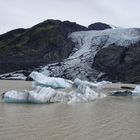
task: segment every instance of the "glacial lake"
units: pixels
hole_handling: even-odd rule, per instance
[[[132,98],[134,97],[106,97],[106,98],[90,103],[84,103],[73,105],[62,104],[58,103],[52,104],[44,104],[40,105],[34,104],[8,104],[0,102],[0,140],[140,140],[140,98],[138,97]]]

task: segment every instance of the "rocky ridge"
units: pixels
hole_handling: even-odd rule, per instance
[[[37,67],[42,65],[61,61],[69,56],[74,47],[74,45],[72,41],[67,38],[68,34],[73,33],[71,32],[82,30],[86,30],[87,28],[83,26],[77,24],[73,22],[65,21],[64,22],[57,20],[47,20],[28,29],[18,29],[7,33],[0,36],[0,73],[13,72],[11,71],[22,70],[33,69]]]

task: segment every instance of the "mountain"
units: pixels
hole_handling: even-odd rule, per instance
[[[97,53],[94,59],[93,68],[94,68],[104,73],[105,74],[100,77],[100,80],[106,80],[113,81],[115,82],[120,81],[128,83],[140,83],[140,28],[139,31],[139,37],[137,41],[136,42],[132,42],[126,47],[114,44],[109,45],[107,48],[104,48],[102,49],[98,52]]]
[[[80,78],[80,79],[93,81],[98,80],[107,80],[115,82],[140,83],[140,28],[118,28],[112,29],[112,27],[106,24],[102,23],[97,23],[89,25],[88,28],[70,21],[51,20],[47,20],[43,22],[32,27],[28,29],[17,29],[9,32],[0,36],[0,73],[7,73],[0,76],[1,78],[5,79],[10,77],[15,79],[19,77],[25,80],[31,70],[37,70],[41,72],[45,75],[65,78],[70,79]]]
[[[94,23],[88,26],[88,29],[91,30],[103,30],[109,29],[113,28],[109,25],[104,23],[98,22],[96,23]]]
[[[68,34],[69,34],[75,31],[87,30],[87,28],[85,27],[72,22],[66,21],[63,22],[58,20],[47,20],[28,29],[17,29],[9,32],[0,36],[0,73],[4,73],[18,70],[34,68],[42,65],[54,62],[58,62],[61,61],[69,56],[74,47],[74,45],[72,41],[67,38]]]

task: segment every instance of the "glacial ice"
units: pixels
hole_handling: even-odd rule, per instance
[[[92,88],[96,88],[99,89],[104,87],[104,85],[112,83],[108,81],[94,82],[95,83],[92,82],[84,81],[77,78],[74,80],[74,85],[78,86],[81,85],[85,85]]]
[[[103,48],[105,48],[112,44],[115,44],[117,48],[118,47],[127,47],[136,43],[140,38],[140,29],[138,28],[118,28],[114,29],[109,29],[101,31],[84,31],[74,32],[69,35],[69,38],[74,42],[75,46],[75,47],[69,57],[58,64],[59,63],[50,64],[42,68],[42,73],[47,75],[48,76],[50,75],[56,77],[64,77],[64,75],[66,79],[70,79],[74,80],[75,78],[79,78],[81,79],[95,81],[97,78],[101,73],[97,71],[92,68],[94,57],[99,50]]]
[[[36,81],[35,85],[36,84],[49,87],[56,88],[69,88],[73,85],[72,84],[71,85],[72,81],[61,78],[49,77],[37,72],[32,72],[30,75],[31,78]]]
[[[4,94],[4,99],[3,97],[4,102],[13,103],[27,103],[28,99],[28,92],[19,92],[14,90],[10,90],[12,91],[9,91]]]
[[[32,78],[34,78],[35,82],[40,83],[35,85],[32,91],[19,92],[14,90],[9,91],[4,94],[4,102],[11,103],[33,103],[37,104],[52,103],[57,103],[55,102],[62,103],[72,104],[79,103],[85,103],[92,102],[96,100],[101,99],[107,96],[101,92],[101,89],[104,88],[105,85],[111,83],[111,82],[104,81],[100,82],[94,82],[94,83],[86,81],[81,80],[77,78],[73,81],[68,81],[62,78],[57,78],[44,76],[44,75],[37,72],[32,72],[34,73],[31,73]],[[132,95],[137,96],[139,96],[140,94],[140,85],[138,85],[134,90]],[[48,77],[48,82],[47,80]]]
[[[101,89],[105,83],[105,81],[103,84],[93,83],[87,81],[83,81],[79,79],[75,79],[74,82],[61,78],[57,78],[44,76],[44,75],[37,72],[33,72],[32,74],[31,72],[31,77],[35,80],[37,80],[35,82],[39,83],[39,84],[33,85],[35,86],[32,91],[27,91],[23,92],[13,91],[14,90],[9,91],[4,94],[4,102],[13,103],[35,103],[39,104],[46,103],[55,103],[55,102],[71,104],[77,103],[88,102],[92,102],[95,100],[105,97],[104,93],[98,92],[98,85]],[[96,91],[94,90],[95,88],[96,90]],[[41,84],[41,86],[39,85],[40,84]]]
[[[140,96],[140,85],[137,85],[133,91],[132,90],[133,96]]]
[[[37,93],[36,89],[35,91],[33,90],[34,91],[29,91],[29,95],[28,100],[30,103],[46,103],[50,102],[51,99],[54,95],[55,97],[56,91],[50,87],[46,88],[48,87],[42,87],[44,88],[40,88],[40,89]]]
[[[69,33],[69,38],[74,42],[75,46],[72,52],[68,58],[61,61],[62,62],[48,64],[47,66],[40,67],[41,71],[40,72],[44,75],[52,77],[64,77],[64,78],[73,80],[76,78],[81,78],[79,79],[94,81],[98,79],[102,73],[92,68],[93,64],[94,58],[97,52],[103,48],[109,47],[109,45],[114,44],[118,47],[127,47],[136,43],[140,40],[140,28],[116,28],[114,29],[109,29],[101,31],[84,31],[74,32],[70,34]],[[1,79],[23,79],[24,81],[27,77],[23,75],[15,75],[12,72],[10,78],[5,74],[0,76]]]
[[[21,72],[25,72],[21,70],[22,71],[18,71],[4,74],[0,74],[0,79],[10,80],[14,80],[12,79],[17,80],[26,80],[27,77]]]

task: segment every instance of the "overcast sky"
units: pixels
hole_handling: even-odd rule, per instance
[[[92,23],[97,22],[102,22],[117,26],[128,27],[140,27],[140,0],[0,0],[0,34],[16,28],[27,28],[32,26],[47,19],[53,19],[68,20],[76,22],[83,25],[87,26]]]

